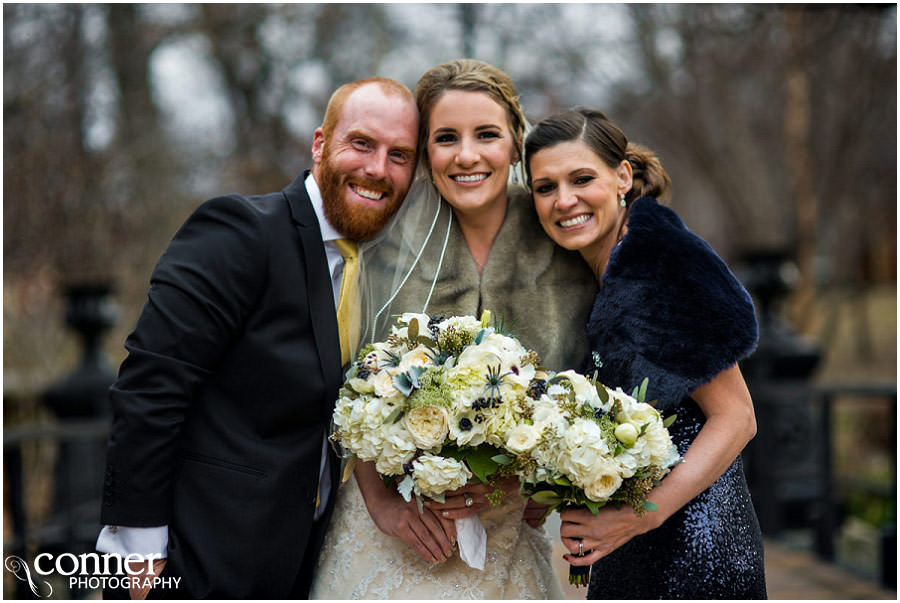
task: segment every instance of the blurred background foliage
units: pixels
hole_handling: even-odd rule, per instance
[[[308,4],[5,4],[3,8],[4,112],[4,388],[37,392],[64,372],[76,355],[75,342],[62,325],[61,285],[73,282],[112,281],[121,316],[105,346],[114,365],[125,355],[121,344],[141,308],[152,266],[183,219],[201,200],[226,191],[256,193],[282,189],[308,163],[311,140],[331,91],[343,82],[374,74],[396,78],[411,87],[430,65],[461,56],[473,56],[500,66],[514,78],[531,121],[576,104],[603,108],[634,139],[657,150],[674,181],[673,207],[733,265],[748,250],[785,250],[797,263],[795,289],[783,313],[800,332],[820,338],[828,351],[821,370],[829,376],[896,376],[896,5],[868,5]]]
[[[793,293],[779,310],[796,331],[819,340],[824,354],[814,379],[821,381],[896,377],[897,71],[897,5],[647,4],[3,4],[4,130],[3,228],[4,424],[41,417],[37,396],[77,362],[78,342],[63,324],[65,284],[108,281],[114,285],[119,321],[104,340],[104,354],[114,366],[124,358],[123,342],[144,303],[150,270],[181,222],[202,200],[229,190],[249,194],[280,190],[309,165],[311,140],[332,90],[344,82],[376,74],[396,78],[411,88],[430,65],[467,55],[498,65],[515,80],[529,118],[535,122],[555,111],[583,104],[602,109],[634,140],[656,149],[675,183],[672,204],[690,227],[706,239],[735,267],[749,250],[782,251],[794,260]],[[854,472],[860,451],[877,439],[890,457],[891,429],[880,406],[866,416],[850,410],[845,420],[865,437],[838,438],[847,471]],[[881,480],[894,464],[882,451],[874,464]],[[851,500],[862,516],[879,512],[870,503]]]

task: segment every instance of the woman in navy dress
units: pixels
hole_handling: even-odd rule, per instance
[[[755,349],[758,331],[752,300],[721,258],[705,242],[690,231],[674,212],[657,201],[667,196],[670,182],[654,153],[628,142],[621,130],[600,111],[577,108],[540,121],[524,145],[529,180],[538,217],[549,236],[564,248],[579,251],[596,275],[600,287],[587,328],[591,352],[581,369],[588,374],[597,371],[600,382],[629,391],[646,377],[650,379],[647,396],[665,416],[678,414],[670,430],[684,460],[648,496],[658,509],[638,515],[628,506],[602,508],[596,516],[585,510],[562,511],[561,536],[572,565],[593,564],[588,599],[766,598],[761,533],[743,473],[740,452],[757,431],[752,401],[737,363]]]

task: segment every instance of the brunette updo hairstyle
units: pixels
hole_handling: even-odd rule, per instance
[[[538,151],[560,143],[581,140],[609,167],[616,169],[623,160],[627,160],[631,165],[633,173],[632,189],[626,194],[626,203],[630,206],[631,202],[643,196],[651,196],[663,201],[667,201],[671,191],[671,181],[654,152],[648,148],[628,141],[623,131],[601,111],[580,107],[550,116],[538,123],[529,134],[525,142],[526,171],[529,187],[532,180],[530,161]]]
[[[526,122],[516,89],[511,79],[501,70],[485,62],[474,59],[457,59],[430,68],[419,80],[415,89],[415,97],[420,116],[419,143],[420,156],[424,161],[426,167],[430,170],[430,163],[427,152],[427,145],[430,115],[433,108],[443,93],[448,90],[460,90],[486,93],[501,106],[506,109],[509,127],[517,155],[521,152]]]

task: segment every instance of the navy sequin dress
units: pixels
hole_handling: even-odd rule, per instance
[[[675,413],[679,416],[670,429],[676,446],[683,455],[705,423],[705,417],[689,394],[754,350],[757,339],[757,325],[752,300],[719,256],[701,239],[689,231],[675,213],[648,197],[636,200],[630,209],[627,234],[612,252],[587,328],[592,352],[582,369],[589,373],[597,370],[602,383],[629,391],[648,376],[648,400],[658,400],[656,407],[666,416]],[[710,487],[670,517],[661,527],[633,539],[593,565],[588,599],[766,599],[762,538],[739,456]]]

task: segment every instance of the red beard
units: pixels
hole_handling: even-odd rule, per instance
[[[396,191],[390,184],[383,180],[371,180],[352,177],[341,172],[331,160],[329,149],[326,145],[322,153],[322,160],[318,169],[318,185],[322,194],[324,214],[327,220],[340,234],[349,239],[357,241],[366,240],[379,233],[400,207],[408,190]],[[346,201],[347,189],[351,183],[367,189],[384,192],[385,196],[376,207],[367,207],[361,204],[351,204]]]

